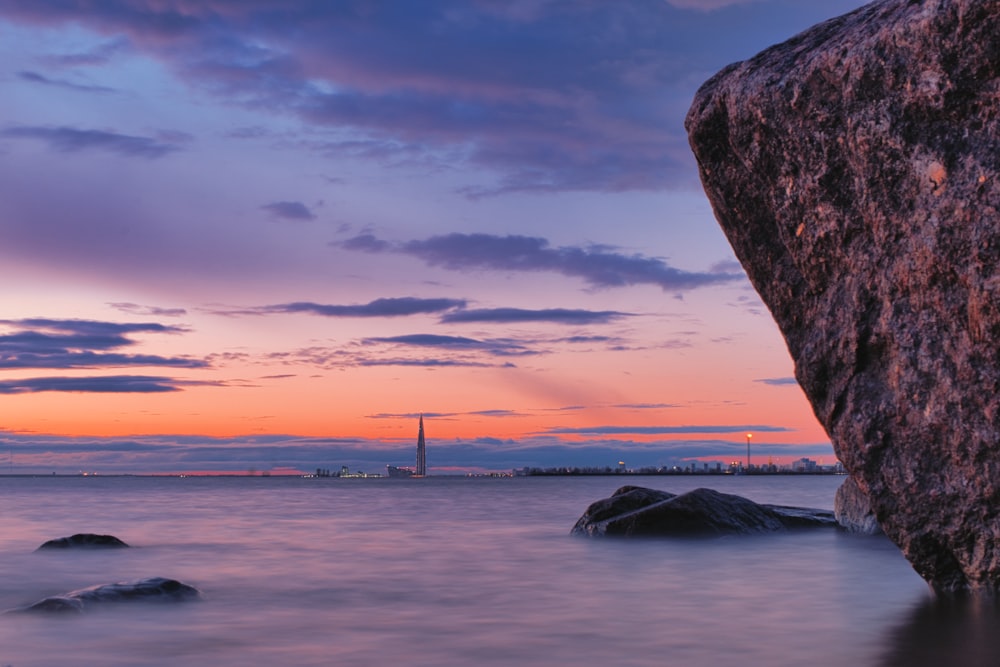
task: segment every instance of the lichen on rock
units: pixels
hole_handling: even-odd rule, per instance
[[[934,589],[943,593],[1000,591],[1000,47],[1000,0],[881,0],[813,28],[746,61],[729,66],[706,83],[696,97],[685,122],[704,186],[717,218],[750,279],[779,325],[796,365],[796,375],[844,465],[869,501],[881,527]]]

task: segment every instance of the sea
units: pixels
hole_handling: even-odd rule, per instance
[[[177,579],[202,591],[201,601],[172,604],[110,603],[80,615],[0,614],[0,667],[111,666],[235,666],[454,667],[485,666],[663,667],[1000,665],[1000,615],[993,606],[937,602],[895,547],[884,537],[856,536],[829,529],[766,535],[687,540],[571,537],[570,529],[589,504],[627,483],[679,493],[703,486],[764,502],[831,509],[841,476],[705,476],[334,478],[272,477],[0,477],[0,609],[16,609],[45,597],[95,585],[158,576]],[[134,548],[96,551],[34,551],[44,541],[81,532],[116,535]]]

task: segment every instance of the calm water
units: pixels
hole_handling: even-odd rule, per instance
[[[358,480],[279,478],[0,478],[0,608],[11,608],[84,586],[152,576],[173,577],[202,589],[205,601],[186,605],[126,605],[71,618],[0,615],[0,666],[22,667],[62,665],[315,665],[370,666],[571,665],[580,667],[849,665],[998,664],[995,611],[932,605],[925,586],[888,541],[826,531],[690,542],[593,540],[568,536],[569,529],[588,504],[627,482],[678,492],[704,485],[761,501],[831,508],[838,477],[711,477]],[[111,533],[139,548],[112,552],[33,553],[44,540],[77,532]]]

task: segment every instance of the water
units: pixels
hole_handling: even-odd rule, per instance
[[[190,604],[114,606],[73,618],[18,615],[0,616],[0,666],[23,667],[62,665],[316,665],[367,666],[573,665],[577,667],[852,665],[997,664],[1000,651],[991,639],[998,617],[993,610],[941,607],[930,602],[926,586],[886,539],[851,536],[828,530],[767,536],[691,541],[589,539],[569,536],[569,529],[588,504],[627,482],[678,492],[704,485],[764,502],[831,508],[839,476],[465,479],[135,478],[0,478],[0,608],[11,608],[84,586],[154,576],[172,577],[202,589],[205,601]],[[102,552],[33,552],[45,540],[78,532],[111,533],[137,548]]]

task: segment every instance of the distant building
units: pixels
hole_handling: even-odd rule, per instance
[[[791,468],[793,472],[813,472],[817,471],[817,462],[808,458],[801,458],[791,463]]]
[[[423,417],[421,413],[419,423],[416,459],[416,468],[415,475],[421,477],[426,476],[426,450]]]
[[[416,466],[413,468],[387,465],[387,476],[395,478],[401,478],[422,477],[426,476],[426,446],[422,413],[420,416],[416,452]]]

